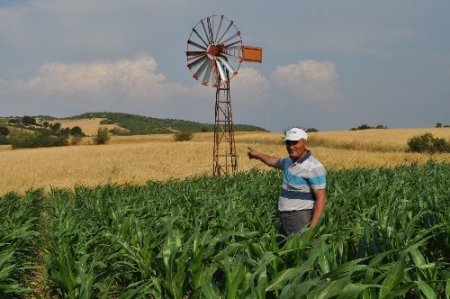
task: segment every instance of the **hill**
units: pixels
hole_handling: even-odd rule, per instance
[[[124,113],[100,112],[90,112],[66,118],[67,119],[79,119],[102,118],[101,124],[108,125],[115,125],[125,130],[113,129],[113,133],[120,135],[138,135],[157,134],[172,133],[177,131],[200,132],[210,132],[214,131],[214,124],[209,124],[196,122],[176,119],[164,119],[156,118]],[[243,124],[234,124],[234,131],[268,131],[265,129],[260,127]]]

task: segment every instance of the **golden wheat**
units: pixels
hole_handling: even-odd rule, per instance
[[[89,145],[93,138],[83,138],[82,144],[77,146],[31,149],[11,150],[9,146],[0,146],[0,194],[10,191],[23,192],[30,188],[71,188],[76,185],[93,186],[108,183],[123,184],[127,183],[142,184],[149,180],[183,179],[187,177],[212,173],[213,133],[196,133],[191,141],[175,142],[173,134],[157,135],[113,137],[108,145]],[[441,134],[436,133],[433,129],[409,130],[370,130],[362,132],[320,132],[311,134],[311,139],[322,138],[322,145],[310,145],[313,154],[329,169],[381,166],[391,167],[396,165],[417,162],[421,163],[429,160],[431,156],[424,154],[402,152],[408,137],[424,132],[431,132],[436,136],[449,137],[450,129],[438,129]],[[253,168],[269,169],[257,161],[247,159],[248,146],[272,155],[281,157],[287,155],[282,141],[284,136],[280,133],[248,132],[235,132],[239,171],[246,171]],[[347,150],[337,146],[341,140],[354,144],[369,144],[365,150]],[[390,150],[379,152],[370,150],[371,142],[391,148]],[[450,154],[434,154],[432,158],[437,161],[450,161]]]
[[[312,133],[310,135],[310,145],[342,148],[347,149],[352,149],[372,151],[403,151],[407,150],[407,142],[410,138],[427,133],[431,133],[435,137],[450,139],[450,128],[422,128],[418,129],[379,129],[348,131],[331,131]]]

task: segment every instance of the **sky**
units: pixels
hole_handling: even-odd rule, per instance
[[[256,125],[277,133],[295,125],[324,131],[349,129],[363,124],[382,125],[392,128],[419,128],[434,127],[437,123],[450,124],[450,1],[444,0],[284,0],[280,1],[252,0],[43,0],[0,0],[0,116],[46,115],[66,117],[88,112],[120,112],[160,118],[182,119],[214,124],[215,88],[203,86],[193,78],[186,61],[187,41],[194,27],[200,20],[212,15],[223,15],[232,20],[241,33],[243,44],[263,47],[263,63],[242,62],[237,75],[230,82],[233,123]]]

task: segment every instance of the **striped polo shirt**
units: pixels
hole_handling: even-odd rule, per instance
[[[279,211],[287,211],[313,209],[315,199],[313,189],[324,189],[326,185],[326,172],[324,167],[308,150],[306,155],[301,159],[294,163],[289,156],[281,160],[283,179],[282,187],[278,203],[278,207]]]

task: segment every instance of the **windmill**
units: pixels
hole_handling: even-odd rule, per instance
[[[230,173],[235,174],[237,171],[237,158],[232,117],[232,111],[230,89],[230,81],[238,72],[242,61],[258,62],[262,63],[262,47],[246,46],[243,45],[240,32],[233,22],[223,15],[212,15],[199,21],[194,27],[188,39],[186,52],[188,67],[191,71],[194,79],[198,80],[204,85],[216,88],[215,115],[213,159],[213,175],[217,176]]]

